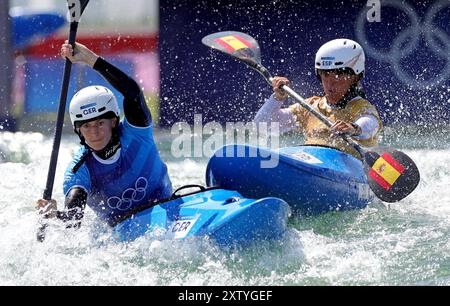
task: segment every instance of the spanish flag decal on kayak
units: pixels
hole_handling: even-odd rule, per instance
[[[253,47],[249,42],[242,38],[236,35],[231,35],[223,37],[222,37],[215,39],[215,41],[225,48],[226,48],[228,52],[234,52],[244,48],[251,48]]]
[[[405,170],[403,166],[389,154],[386,152],[381,156],[379,157],[373,165],[369,172],[369,176],[377,182],[380,186],[386,190],[389,190],[394,184]]]

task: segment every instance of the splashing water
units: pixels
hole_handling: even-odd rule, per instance
[[[37,214],[34,208],[34,201],[41,196],[45,185],[51,146],[51,138],[35,133],[0,133],[0,191],[1,195],[0,204],[0,285],[402,285],[407,284],[450,285],[450,195],[446,190],[450,184],[450,145],[446,138],[434,141],[434,149],[426,149],[421,143],[435,134],[434,131],[420,135],[412,133],[407,137],[396,138],[388,135],[389,145],[393,144],[412,157],[421,171],[422,180],[416,191],[402,202],[388,205],[377,201],[363,210],[329,213],[313,217],[292,217],[289,221],[289,229],[282,241],[272,242],[263,241],[246,249],[220,249],[206,237],[182,241],[156,240],[151,237],[142,237],[131,243],[108,243],[109,231],[98,224],[92,211],[87,209],[82,227],[77,231],[66,229],[58,222],[51,222],[44,243],[36,243]],[[161,132],[157,138],[162,157],[167,162],[174,187],[195,183],[203,185],[207,159],[174,159],[170,157],[170,137]],[[61,207],[64,197],[62,193],[62,175],[78,145],[74,137],[64,136],[60,152],[53,196]]]

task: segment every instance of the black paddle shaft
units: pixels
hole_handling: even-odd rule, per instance
[[[66,59],[65,64],[59,104],[58,108],[54,139],[51,156],[47,179],[46,187],[43,194],[43,199],[50,200],[52,196],[52,192],[54,183],[54,179],[56,170],[60,144],[61,142],[62,131],[64,120],[70,77],[72,65],[71,61],[68,59]],[[69,39],[69,43],[73,46],[75,45],[76,36],[78,27],[78,22],[71,22],[70,27]]]
[[[70,60],[66,59],[61,90],[56,122],[55,129],[54,139],[51,156],[49,168],[45,190],[44,189],[43,199],[50,200],[52,196],[52,192],[53,188],[58,156],[62,133],[68,91],[72,64]],[[79,20],[90,0],[67,0],[70,20],[70,26],[68,42],[74,47],[75,47],[76,38]]]
[[[52,194],[56,169],[60,146],[65,113],[70,77],[72,65],[70,60],[66,58],[64,70],[59,103],[55,128],[54,140],[52,150],[46,184],[43,195],[43,199],[48,200],[52,199]],[[69,38],[68,41],[75,48],[76,35],[77,33],[79,20],[90,0],[67,0],[69,12],[70,22]],[[47,223],[41,219],[39,228],[38,228],[36,237],[39,242],[43,242],[45,238],[45,230],[47,226]]]
[[[59,104],[56,123],[52,150],[46,184],[43,195],[43,199],[51,201],[58,158],[64,120],[66,104],[72,64],[70,60],[66,58],[65,64]],[[70,22],[69,42],[73,47],[75,44],[76,37],[78,26],[78,22]],[[38,229],[36,238],[39,242],[43,242],[45,238],[45,230],[47,226],[47,223],[42,221]]]

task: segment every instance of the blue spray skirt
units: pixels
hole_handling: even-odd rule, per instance
[[[364,208],[374,197],[368,184],[362,162],[348,154],[328,147],[312,146],[287,147],[279,150],[273,150],[243,145],[232,145],[221,148],[209,161],[206,173],[206,181],[208,186],[217,186],[221,188],[236,190],[245,196],[257,198],[270,196],[281,198],[289,204],[294,213],[309,214],[317,214],[329,211]],[[271,168],[263,168],[264,162],[268,165],[268,160],[278,160],[278,166]]]
[[[244,197],[235,191],[212,188],[207,190],[186,195],[154,206],[134,214],[114,227],[114,237],[120,241],[130,241],[146,234],[156,234],[159,238],[168,239],[183,239],[195,236],[208,236],[214,240],[221,246],[245,246],[259,240],[274,240],[281,239],[286,229],[286,222],[291,210],[285,201],[275,198],[249,199]]]

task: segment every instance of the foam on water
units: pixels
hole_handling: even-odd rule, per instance
[[[424,148],[402,150],[416,161],[421,173],[422,180],[416,191],[402,202],[393,204],[374,203],[364,210],[329,213],[314,217],[294,217],[289,220],[289,229],[283,240],[276,242],[263,242],[246,249],[220,249],[208,238],[197,238],[184,241],[160,240],[150,237],[142,237],[131,243],[112,243],[108,241],[109,230],[98,224],[92,211],[87,209],[82,228],[75,232],[56,222],[51,222],[44,243],[38,243],[35,238],[38,218],[33,204],[42,194],[46,179],[52,140],[37,133],[1,133],[0,194],[0,285],[7,285],[374,285],[431,284],[450,285],[450,196],[447,190],[450,185],[450,149],[446,147],[429,150]],[[175,188],[187,184],[204,184],[205,159],[172,160],[167,157],[169,170]],[[65,136],[62,143],[53,195],[61,207],[64,197],[61,189],[63,172],[77,146],[76,138]],[[162,153],[163,159],[171,153],[166,150]]]

